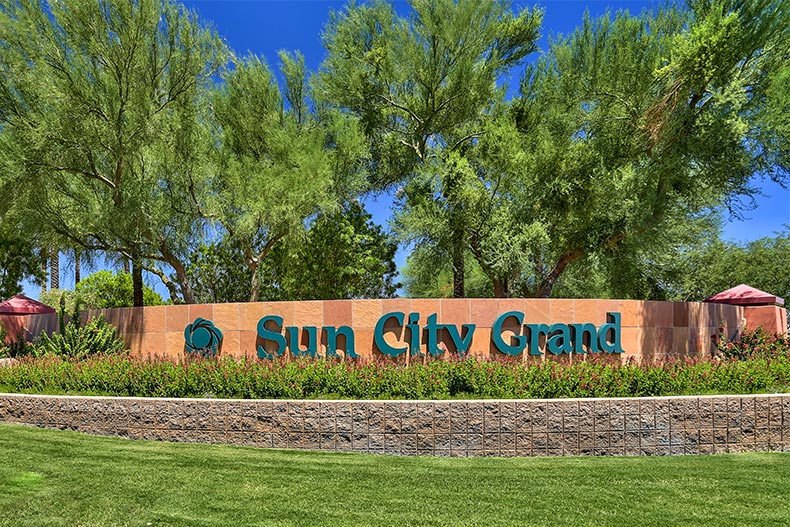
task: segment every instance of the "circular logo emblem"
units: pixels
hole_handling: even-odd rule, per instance
[[[193,323],[188,325],[185,329],[185,350],[189,353],[206,357],[213,357],[217,355],[223,338],[222,333],[211,321],[198,317]]]

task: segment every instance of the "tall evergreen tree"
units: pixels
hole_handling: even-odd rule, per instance
[[[259,276],[258,298],[262,300],[301,300],[393,297],[399,284],[394,282],[397,272],[393,259],[398,244],[370,220],[370,215],[359,202],[350,202],[334,213],[319,215],[311,221],[304,232],[290,232],[286,243],[277,244],[257,269]],[[202,246],[192,254],[188,270],[198,302],[239,302],[248,300],[252,270],[242,264],[246,249],[237,238],[226,236],[217,243]]]

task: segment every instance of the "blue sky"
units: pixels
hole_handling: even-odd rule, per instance
[[[273,69],[277,70],[277,52],[282,49],[291,51],[299,50],[305,57],[307,67],[314,71],[320,66],[325,52],[321,43],[321,34],[332,10],[341,10],[345,2],[333,0],[188,0],[183,3],[190,9],[196,11],[202,20],[212,25],[237,55],[256,54],[265,58]],[[786,224],[790,225],[790,191],[772,182],[758,180],[754,183],[762,188],[763,195],[756,198],[756,208],[745,213],[745,219],[728,222],[724,228],[724,238],[741,242],[774,235]],[[634,13],[660,6],[663,2],[656,0],[603,0],[597,1],[551,0],[540,3],[544,11],[542,35],[539,45],[542,50],[546,50],[549,37],[570,33],[580,22],[586,9],[595,17],[608,11],[627,10]],[[390,216],[390,199],[385,195],[368,201],[368,207],[376,222],[385,226]],[[65,288],[73,288],[73,274],[63,263],[61,282]],[[166,291],[157,278],[147,280],[165,297]],[[27,283],[24,293],[38,297],[38,288]],[[409,6],[405,0],[399,0],[394,3],[399,11],[406,12]],[[400,267],[404,262],[406,251],[402,248],[395,259]],[[532,6],[532,3],[514,1],[515,6]],[[517,83],[517,76],[512,82]]]

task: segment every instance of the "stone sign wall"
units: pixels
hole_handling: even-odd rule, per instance
[[[188,326],[199,327],[204,334],[194,336],[195,342],[212,341],[221,334],[216,351],[221,355],[239,357],[276,356],[277,351],[290,357],[294,348],[306,353],[315,338],[315,356],[344,356],[348,332],[353,333],[354,353],[364,359],[389,358],[385,351],[405,350],[394,359],[406,362],[438,356],[458,355],[457,344],[463,345],[466,355],[481,358],[502,357],[505,344],[511,347],[509,353],[526,361],[572,354],[575,360],[584,358],[570,341],[577,332],[587,340],[599,340],[594,331],[603,332],[600,352],[617,354],[613,359],[649,361],[667,358],[707,356],[711,350],[711,337],[717,334],[721,325],[726,325],[728,336],[733,336],[742,326],[747,308],[722,304],[608,300],[540,299],[384,299],[157,306],[87,311],[86,316],[102,316],[117,327],[135,356],[184,357],[187,341],[184,333]],[[16,331],[29,338],[43,330],[51,332],[57,328],[57,315],[14,316]],[[531,345],[530,328],[538,333],[539,349]],[[617,331],[607,332],[604,326],[616,320]],[[282,336],[283,348],[272,339],[273,332]],[[376,343],[377,331],[382,339],[383,351]],[[557,346],[547,349],[547,340],[553,340]],[[327,347],[328,339],[334,339],[335,346]],[[582,351],[591,352],[588,341]],[[268,316],[265,327],[258,325]]]

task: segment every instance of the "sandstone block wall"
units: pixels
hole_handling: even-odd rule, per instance
[[[745,308],[721,304],[610,300],[552,299],[387,299],[382,300],[351,300],[184,305],[92,310],[86,316],[102,315],[117,327],[134,355],[179,358],[184,354],[184,328],[198,317],[210,320],[224,333],[221,354],[236,357],[255,356],[258,343],[257,324],[262,317],[273,314],[282,317],[284,326],[348,326],[354,329],[357,354],[367,359],[384,357],[373,344],[374,327],[381,316],[390,312],[419,313],[423,326],[429,315],[436,313],[440,324],[476,324],[469,355],[481,358],[502,356],[492,345],[491,327],[496,318],[510,310],[525,313],[525,324],[582,323],[605,324],[607,312],[619,312],[622,316],[622,342],[625,352],[620,358],[644,361],[659,360],[669,357],[688,357],[707,356],[711,350],[711,336],[717,334],[720,325],[725,322],[731,337],[741,326]],[[51,332],[57,328],[57,315],[21,316],[25,335],[34,336],[43,330]],[[452,353],[450,342],[445,337],[443,344]],[[318,352],[325,353],[324,341]],[[401,356],[399,360],[408,361],[409,357]]]
[[[702,454],[750,451],[790,451],[790,395],[699,396],[614,399],[435,401],[348,401],[160,399],[48,396],[0,394],[0,421],[128,438],[200,443],[218,443],[262,447],[404,455],[471,456],[648,455]]]

